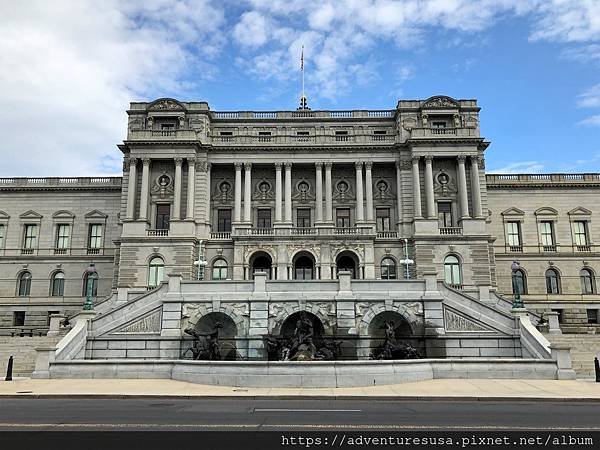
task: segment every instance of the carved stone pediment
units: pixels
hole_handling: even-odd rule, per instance
[[[176,100],[168,98],[163,98],[155,101],[149,105],[148,110],[151,111],[184,111],[185,107],[181,103]]]
[[[448,108],[459,108],[459,104],[451,98],[446,96],[436,96],[426,100],[422,107],[423,109]]]

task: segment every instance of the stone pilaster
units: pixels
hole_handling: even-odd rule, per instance
[[[143,163],[142,174],[141,192],[140,205],[140,220],[148,220],[148,210],[149,188],[149,171],[151,162],[150,158],[143,158],[142,163]]]
[[[460,209],[460,215],[461,219],[469,218],[468,196],[467,187],[466,175],[465,164],[466,157],[464,155],[460,155],[457,157],[458,169],[458,185]]]
[[[182,182],[182,166],[183,158],[174,158],[175,168],[174,196],[172,216],[173,220],[179,220],[181,216],[181,204]]]
[[[364,193],[363,183],[362,168],[363,164],[362,160],[355,163],[356,175],[356,223],[364,223],[364,202],[363,191]]]
[[[281,223],[282,219],[282,162],[276,162],[275,165],[276,185],[275,198],[275,223]]]
[[[187,196],[186,215],[186,219],[193,220],[194,218],[194,210],[195,198],[194,200],[195,192],[195,158],[187,158],[188,169],[188,173]]]
[[[433,158],[431,155],[427,155],[424,157],[425,161],[425,187],[427,207],[427,219],[435,219],[435,205],[434,192],[433,179],[432,162]]]
[[[235,172],[235,185],[234,190],[235,188],[234,207],[234,222],[239,224],[241,221],[241,200],[242,192],[241,188],[242,180],[242,163],[234,162]]]
[[[251,174],[252,164],[248,162],[244,163],[244,167],[245,171],[244,176],[244,221],[247,225],[251,223],[251,209],[252,191],[251,187],[252,185],[251,178]]]
[[[126,215],[127,219],[133,220],[135,212],[136,185],[137,177],[137,158],[129,158],[129,174],[128,187],[127,202]]]
[[[332,162],[325,162],[325,191],[326,189],[325,198],[325,221],[330,224],[334,223],[333,222],[333,216],[332,199],[333,195],[332,190]]]
[[[322,172],[323,162],[316,162],[315,165],[316,177],[315,182],[315,193],[316,201],[315,203],[316,215],[315,219],[316,223],[321,223],[323,220],[323,187],[322,185],[323,181]]]
[[[420,156],[412,156],[412,166],[413,188],[413,215],[414,219],[418,219],[422,218],[421,200],[419,164]]]

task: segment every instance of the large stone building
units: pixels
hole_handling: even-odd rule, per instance
[[[308,109],[271,112],[215,112],[204,102],[180,102],[170,98],[130,105],[127,139],[118,146],[123,155],[123,176],[102,178],[0,178],[0,328],[47,329],[50,313],[73,314],[81,309],[90,282],[100,311],[106,313],[156,290],[168,273],[179,273],[184,281],[198,278],[198,259],[208,262],[203,276],[207,291],[244,293],[255,271],[267,271],[269,289],[281,297],[281,306],[273,299],[264,314],[239,304],[250,301],[251,294],[241,294],[234,305],[222,306],[228,295],[216,293],[200,311],[220,311],[246,330],[254,328],[256,334],[280,330],[285,299],[304,295],[304,307],[334,329],[360,334],[360,317],[385,310],[404,311],[403,317],[423,315],[422,306],[400,307],[391,299],[409,284],[368,284],[371,280],[438,279],[449,297],[495,305],[512,296],[511,262],[518,260],[522,266],[515,279],[528,310],[558,310],[565,330],[576,331],[596,325],[600,303],[594,276],[600,268],[596,239],[600,239],[600,174],[485,175],[484,153],[489,145],[480,134],[477,101],[438,96],[423,100],[401,100],[393,110],[315,111]],[[381,299],[357,300],[348,307],[312,304],[308,292],[326,292],[341,270],[349,271],[351,278],[366,281],[357,290],[386,292]],[[448,313],[421,322],[421,328],[444,328],[444,323],[465,317]],[[169,313],[189,320],[189,310],[170,312],[162,310],[163,329]],[[92,261],[98,275],[85,275]],[[304,280],[326,280],[315,284]]]

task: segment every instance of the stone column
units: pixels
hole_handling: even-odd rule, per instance
[[[206,166],[202,166],[202,169],[206,168],[206,205],[205,222],[210,225],[212,224],[211,219],[211,163],[207,161]]]
[[[416,220],[422,218],[421,201],[420,183],[419,164],[420,156],[412,156],[412,165],[413,187],[413,215]]]
[[[396,171],[396,182],[397,206],[396,204],[397,210],[397,215],[398,225],[401,223],[403,222],[402,198],[402,189],[401,168],[401,164],[398,160],[395,165]],[[399,225],[398,227],[398,231],[401,231]]]
[[[182,178],[182,158],[174,158],[175,166],[175,172],[174,193],[174,197],[172,218],[179,221],[181,212],[181,196],[182,188],[181,190]]]
[[[127,219],[134,220],[135,208],[136,187],[137,177],[137,158],[129,158],[129,172],[128,189],[127,202],[126,215]]]
[[[315,195],[316,199],[315,206],[316,211],[315,215],[315,219],[316,223],[321,223],[323,220],[323,204],[322,179],[322,170],[323,162],[315,162],[316,176],[316,184]]]
[[[356,223],[360,223],[364,222],[364,210],[363,187],[363,182],[362,171],[363,161],[355,162],[356,174]]]
[[[142,179],[141,188],[140,211],[140,219],[144,220],[148,220],[148,209],[149,187],[149,171],[151,162],[150,158],[143,158]]]
[[[252,194],[251,189],[251,173],[252,163],[244,163],[245,174],[244,175],[244,223],[251,223],[251,198]]]
[[[458,165],[458,185],[459,197],[461,216],[462,219],[469,218],[468,198],[466,177],[465,164],[466,157],[464,155],[460,155],[457,157]]]
[[[242,163],[238,162],[234,163],[235,171],[235,181],[234,214],[234,220],[237,224],[241,222],[241,190],[242,176],[241,172],[242,168]]]
[[[424,157],[425,161],[425,187],[427,207],[427,219],[435,219],[435,207],[434,190],[433,179],[432,162],[433,158],[431,155],[427,155]]]
[[[291,224],[292,222],[292,191],[291,193],[292,187],[292,162],[286,162],[285,165],[285,222]]]
[[[332,196],[333,196],[332,189],[332,162],[325,162],[325,221],[331,224],[333,221]]]
[[[366,206],[366,217],[367,221],[371,223],[374,222],[373,194],[372,168],[372,162],[368,160],[365,164],[365,184]]]
[[[195,178],[195,158],[187,158],[188,169],[187,192],[186,218],[186,219],[193,220],[194,218],[194,212]]]
[[[276,184],[275,201],[275,222],[281,223],[282,219],[282,162],[276,162],[275,165]]]
[[[481,194],[481,190],[479,172],[479,156],[471,156],[471,189],[473,197],[473,207],[474,217],[479,218],[483,217],[482,209]]]

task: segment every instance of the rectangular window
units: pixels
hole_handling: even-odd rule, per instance
[[[552,221],[541,221],[539,224],[541,243],[545,250],[548,250],[554,246],[554,242],[553,223]]]
[[[173,123],[163,123],[159,126],[161,126],[161,130],[169,131],[170,130],[174,130],[175,128],[175,124]]]
[[[506,223],[507,233],[507,244],[511,247],[516,249],[521,247],[520,222],[515,221],[511,221]]]
[[[598,310],[594,309],[587,309],[587,320],[588,324],[598,324]]]
[[[258,209],[257,212],[257,228],[272,228],[271,219],[271,210],[269,209]]]
[[[348,208],[337,208],[336,211],[336,227],[343,228],[349,228],[350,226],[350,209]]]
[[[445,128],[447,127],[447,123],[444,121],[434,121],[431,123],[431,127],[434,128]]]
[[[573,221],[573,227],[574,233],[575,245],[580,246],[584,246],[588,245],[587,232],[587,225],[585,221]]]
[[[66,224],[58,224],[57,228],[56,249],[65,249],[69,248],[70,234],[70,225]]]
[[[438,202],[438,222],[440,228],[448,228],[453,227],[452,206],[451,202]]]
[[[33,249],[37,247],[37,242],[38,226],[34,224],[26,224],[25,226],[23,249]]]
[[[232,136],[233,134],[233,132],[231,131],[221,131],[220,134],[222,136]]]
[[[169,229],[170,221],[170,204],[157,204],[156,209],[156,224],[155,228],[158,230],[164,230]]]
[[[90,224],[89,228],[88,249],[98,249],[102,247],[102,224]]]
[[[218,219],[217,228],[217,232],[231,232],[231,209],[219,209],[217,213],[217,221]]]
[[[4,245],[4,244],[5,226],[2,224],[0,224],[0,249],[2,249]]]
[[[376,208],[376,225],[377,231],[390,231],[390,208]]]
[[[17,311],[13,312],[13,326],[24,326],[25,322],[25,311]]]
[[[310,209],[306,208],[300,208],[302,209],[297,209],[297,227],[300,228],[309,228],[311,225],[311,213]]]

